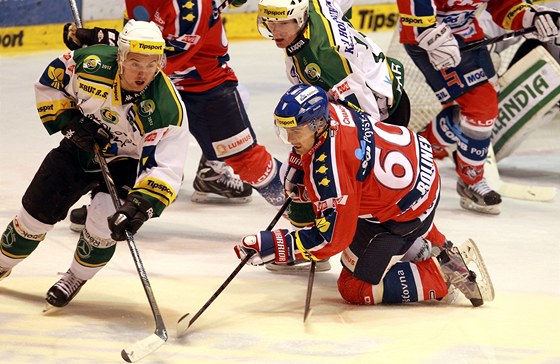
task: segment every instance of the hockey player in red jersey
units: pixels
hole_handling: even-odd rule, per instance
[[[252,254],[247,264],[258,265],[269,263],[288,264],[296,259],[319,260],[341,253],[343,269],[338,280],[339,293],[347,302],[358,304],[398,303],[444,298],[448,293],[448,285],[456,286],[475,306],[493,298],[493,290],[486,270],[481,268],[477,279],[468,269],[457,247],[453,247],[437,229],[433,222],[440,191],[440,178],[427,140],[404,127],[382,123],[363,112],[328,102],[327,93],[318,87],[299,84],[292,87],[283,95],[274,112],[275,124],[281,138],[293,146],[293,159],[301,158],[303,172],[303,188],[297,198],[312,201],[316,216],[314,225],[293,231],[282,229],[261,232],[244,237],[234,249],[240,259]],[[467,245],[478,252],[473,242],[469,241]],[[483,265],[480,255],[476,253],[476,259]]]
[[[490,214],[500,214],[501,196],[490,188],[484,178],[484,165],[488,152],[493,126],[498,114],[498,98],[494,87],[495,71],[488,50],[483,47],[461,53],[459,47],[483,38],[484,34],[477,21],[476,15],[485,6],[497,24],[506,29],[515,30],[535,26],[537,36],[542,39],[558,35],[558,13],[546,7],[529,5],[521,0],[472,0],[468,1],[458,0],[397,0],[400,16],[400,40],[409,55],[422,72],[444,109],[430,122],[424,134],[437,152],[449,146],[457,146],[455,160],[458,177],[457,188],[463,208]]]
[[[238,81],[234,72],[229,66],[228,45],[221,16],[212,0],[164,0],[160,1],[126,0],[127,13],[131,17],[146,17],[156,23],[162,31],[166,42],[167,63],[164,71],[173,81],[187,107],[190,131],[201,146],[203,154],[211,163],[202,160],[194,184],[195,190],[203,194],[209,192],[223,195],[227,197],[246,197],[251,193],[244,188],[237,192],[232,190],[234,182],[210,169],[215,161],[225,161],[242,180],[253,187],[272,205],[282,205],[284,198],[283,188],[277,172],[281,164],[263,146],[258,143],[237,89]],[[67,28],[65,39],[69,46],[73,40],[76,46],[111,42],[117,32],[109,29],[81,29],[74,33],[70,32]],[[201,199],[200,194],[195,193],[195,199]]]

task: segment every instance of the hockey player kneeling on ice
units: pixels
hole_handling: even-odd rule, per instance
[[[115,251],[117,241],[126,240],[125,231],[135,234],[145,221],[160,214],[175,198],[180,188],[188,147],[188,130],[185,106],[173,84],[161,70],[164,60],[164,41],[159,29],[154,23],[129,21],[118,38],[118,47],[102,45],[80,49],[62,55],[50,63],[35,85],[37,109],[42,122],[49,134],[60,132],[64,137],[58,146],[47,154],[22,199],[22,207],[3,233],[0,256],[0,277],[6,277],[14,266],[30,255],[56,223],[64,219],[73,205],[91,190],[96,188],[70,267],[63,277],[48,290],[46,298],[48,306],[63,307],[71,301],[85,283],[108,263]],[[123,205],[116,212],[93,152],[96,143],[102,150]]]
[[[288,264],[298,259],[321,260],[340,253],[343,268],[338,280],[339,293],[347,301],[354,304],[400,303],[446,298],[452,286],[458,289],[477,307],[494,298],[492,283],[476,245],[469,240],[459,247],[454,247],[438,230],[433,222],[440,191],[440,178],[427,140],[406,128],[379,122],[366,113],[328,102],[327,94],[317,87],[300,84],[291,87],[282,97],[274,112],[276,128],[281,138],[293,146],[293,152],[301,156],[305,190],[316,214],[314,225],[292,231],[281,229],[265,231],[244,237],[234,249],[240,260],[251,254],[247,264],[258,265],[269,263]]]

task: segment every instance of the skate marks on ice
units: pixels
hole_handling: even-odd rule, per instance
[[[177,339],[172,335],[166,344],[141,362],[154,363],[183,363],[187,360],[208,363],[242,362],[277,363],[307,363],[404,362],[448,363],[451,356],[458,362],[484,362],[507,363],[516,361],[553,362],[560,359],[560,352],[552,335],[542,334],[554,331],[560,322],[546,314],[560,305],[560,298],[499,292],[492,303],[474,309],[462,295],[453,306],[435,302],[408,305],[358,306],[344,304],[335,289],[338,271],[316,274],[313,296],[313,315],[304,326],[301,319],[305,300],[307,275],[278,279],[260,268],[248,267],[256,271],[240,275],[200,318],[183,339]],[[72,303],[55,314],[47,316],[41,314],[44,291],[50,286],[52,279],[16,276],[0,286],[2,332],[0,354],[5,362],[29,363],[33,362],[50,363],[72,362],[111,363],[123,362],[119,354],[124,344],[133,342],[153,328],[152,318],[139,283],[134,278],[118,277],[100,277],[87,283]],[[167,325],[172,326],[184,310],[194,312],[221,283],[221,278],[152,279],[152,284]]]

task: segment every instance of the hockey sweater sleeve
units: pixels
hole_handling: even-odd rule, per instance
[[[37,111],[44,126],[51,135],[61,130],[73,119],[80,114],[74,99],[70,97],[68,90],[71,86],[72,81],[75,77],[74,70],[76,65],[73,58],[73,52],[69,52],[52,61],[39,78],[34,85],[36,100]]]

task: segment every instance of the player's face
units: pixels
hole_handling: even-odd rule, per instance
[[[121,85],[124,90],[134,92],[140,92],[151,82],[159,70],[160,64],[160,56],[156,55],[150,55],[135,53],[128,53],[126,59],[122,64]]]
[[[296,20],[292,19],[285,21],[268,21],[267,25],[271,32],[274,40],[278,48],[285,48],[292,43],[295,39],[299,31],[299,26]]]
[[[286,133],[287,140],[292,146],[297,154],[302,155],[308,152],[312,148],[315,143],[315,131],[307,125],[297,127],[293,128],[285,129]]]

